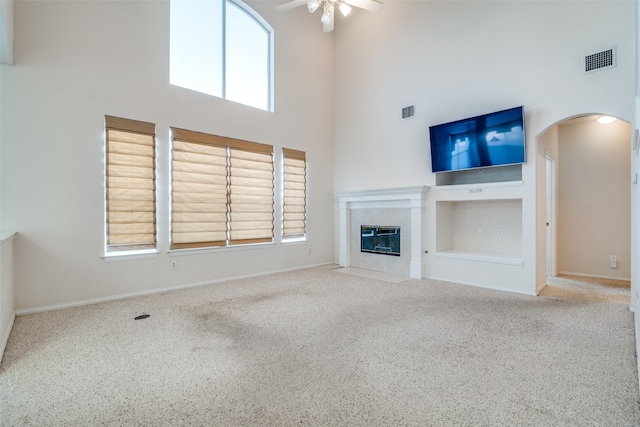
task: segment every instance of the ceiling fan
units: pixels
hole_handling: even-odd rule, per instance
[[[383,4],[375,0],[293,0],[275,7],[277,11],[283,11],[307,4],[309,12],[313,13],[323,5],[323,10],[321,20],[323,24],[323,32],[329,32],[334,30],[334,9],[337,7],[345,17],[352,11],[350,5],[370,11],[376,12],[382,9]]]

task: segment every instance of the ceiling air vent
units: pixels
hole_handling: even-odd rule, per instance
[[[413,105],[406,107],[402,108],[402,120],[407,119],[415,117],[415,105]]]
[[[615,47],[612,47],[603,51],[591,54],[586,55],[584,59],[585,69],[584,67],[584,72],[587,73],[608,68],[612,68],[616,66],[616,51]]]

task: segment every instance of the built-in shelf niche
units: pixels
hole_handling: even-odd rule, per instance
[[[516,165],[510,165],[475,169],[459,171],[445,172],[436,174],[436,186],[442,186],[489,183],[496,182],[522,181],[522,165],[518,164]]]
[[[522,199],[506,199],[502,200],[480,200],[436,201],[436,256],[456,259],[522,265]]]

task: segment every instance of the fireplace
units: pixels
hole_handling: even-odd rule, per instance
[[[369,226],[361,225],[361,252],[365,252],[395,256],[400,256],[400,236],[401,238],[400,227],[394,226],[390,227],[384,226]]]
[[[338,231],[339,245],[338,264],[343,267],[353,267],[422,279],[424,271],[424,213],[426,196],[429,188],[425,186],[399,188],[343,192],[336,195],[339,206],[339,227]],[[395,256],[378,256],[361,251],[362,226],[369,226],[373,224],[393,224],[393,227],[382,228],[398,228],[398,238],[402,228],[402,237],[400,254]]]

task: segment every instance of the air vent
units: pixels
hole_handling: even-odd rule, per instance
[[[407,119],[415,117],[415,105],[413,105],[406,107],[402,108],[402,120]]]
[[[616,51],[615,46],[606,50],[599,52],[591,54],[585,56],[585,65],[584,72],[588,73],[599,70],[616,67]]]

